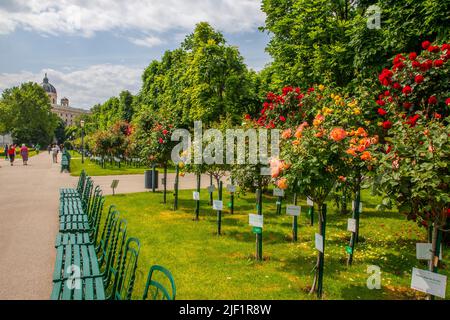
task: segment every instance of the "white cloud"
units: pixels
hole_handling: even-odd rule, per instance
[[[138,67],[134,68],[121,65],[101,64],[99,65],[94,65],[84,69],[66,72],[52,69],[44,69],[36,73],[25,71],[17,73],[0,73],[0,91],[11,87],[20,85],[21,83],[31,81],[41,83],[45,73],[48,73],[49,82],[56,87],[58,95],[58,100],[64,97],[69,98],[70,106],[87,109],[98,103],[102,103],[112,96],[116,96],[123,90],[128,90],[134,94],[139,91],[141,84],[141,75],[143,71],[143,67]]]
[[[0,33],[9,33],[18,28],[35,31],[43,34],[54,35],[65,34],[89,37],[97,32],[119,30],[137,30],[146,34],[156,34],[169,31],[192,30],[195,24],[201,21],[207,21],[221,30],[228,32],[253,31],[264,22],[264,13],[260,10],[261,0],[135,0],[129,1],[113,0],[9,0],[0,5]],[[144,42],[138,41],[148,45],[151,41]]]
[[[141,46],[150,47],[148,48],[154,47],[160,45],[164,43],[160,38],[152,36],[146,36],[148,37],[140,38],[129,38],[128,40],[132,43],[136,45]]]

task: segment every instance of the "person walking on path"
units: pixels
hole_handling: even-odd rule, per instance
[[[47,149],[49,156],[51,154],[52,146],[53,145],[48,145]]]
[[[52,157],[53,161],[53,163],[57,163],[57,150],[56,145],[52,145],[51,150]]]
[[[27,166],[27,163],[29,155],[29,151],[25,144],[22,144],[22,146],[20,150],[20,153],[22,157],[23,163],[23,165]]]
[[[4,152],[5,160],[8,160],[8,153],[9,147],[7,143],[4,148]]]
[[[40,151],[41,146],[40,145],[38,142],[35,147],[36,153],[38,155]]]
[[[11,166],[13,166],[13,165],[15,158],[16,149],[15,145],[11,145],[8,151],[8,154]]]

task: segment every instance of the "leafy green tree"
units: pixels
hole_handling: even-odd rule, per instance
[[[132,120],[134,114],[133,103],[133,96],[129,91],[125,90],[120,93],[119,98],[119,109],[120,119],[124,121],[129,122]]]
[[[50,101],[45,91],[36,83],[28,82],[30,83],[24,83],[19,87],[15,87],[4,90],[2,95],[1,114],[0,121],[2,121],[3,130],[11,133],[14,141],[17,143],[22,143],[33,144],[38,143],[45,146],[53,140],[55,130],[58,124],[58,118],[51,110]]]
[[[235,122],[241,119],[242,113],[254,111],[259,102],[257,93],[254,89],[256,74],[248,71],[237,48],[228,45],[221,33],[214,30],[208,23],[202,22],[197,25],[195,31],[187,37],[179,49],[166,52],[160,61],[153,61],[143,73],[143,85],[139,99],[141,103],[148,106],[153,110],[181,119],[183,125],[191,127],[195,120],[201,120],[206,124],[212,123],[222,116],[233,118]]]
[[[358,83],[361,78],[368,78],[386,65],[388,58],[395,52],[405,52],[414,51],[424,39],[443,41],[449,38],[450,22],[450,5],[449,1],[427,0],[400,0],[396,1],[386,0],[373,1],[333,0],[263,0],[262,10],[266,13],[266,24],[263,30],[270,32],[273,36],[267,49],[274,59],[271,69],[275,70],[274,80],[287,84],[304,86],[316,83],[333,83],[339,86],[346,86],[352,82]],[[369,9],[371,5],[376,5],[381,9],[380,28],[368,28],[368,22],[375,12]]]

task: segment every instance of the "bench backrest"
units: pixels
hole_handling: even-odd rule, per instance
[[[128,238],[126,243],[125,250],[122,256],[118,270],[113,270],[111,271],[118,275],[115,279],[114,284],[114,293],[112,297],[115,300],[130,300],[132,295],[133,290],[136,277],[136,272],[138,259],[140,248],[140,243],[138,239],[134,238]]]
[[[150,266],[150,268],[143,296],[143,300],[151,299],[154,300],[175,300],[176,293],[176,289],[175,282],[172,275],[169,270],[161,266],[157,265]],[[155,280],[154,274],[158,274],[157,275],[158,280],[162,276],[165,281]],[[170,290],[165,285],[166,281],[170,283]],[[149,297],[149,291],[151,292]]]

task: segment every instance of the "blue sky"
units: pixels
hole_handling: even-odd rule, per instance
[[[187,34],[191,33],[198,22],[207,21],[224,34],[229,44],[237,46],[249,67],[260,71],[270,60],[270,56],[264,51],[270,36],[257,30],[264,24],[264,14],[260,11],[260,0],[136,0],[132,1],[110,0],[61,0],[57,1],[43,0],[0,0],[0,90],[28,81],[41,82],[45,71],[58,92],[58,100],[64,96],[68,97],[72,106],[86,108],[103,101],[125,89],[135,93],[140,89],[140,78],[143,70],[151,60],[160,58],[164,51],[176,48]]]

